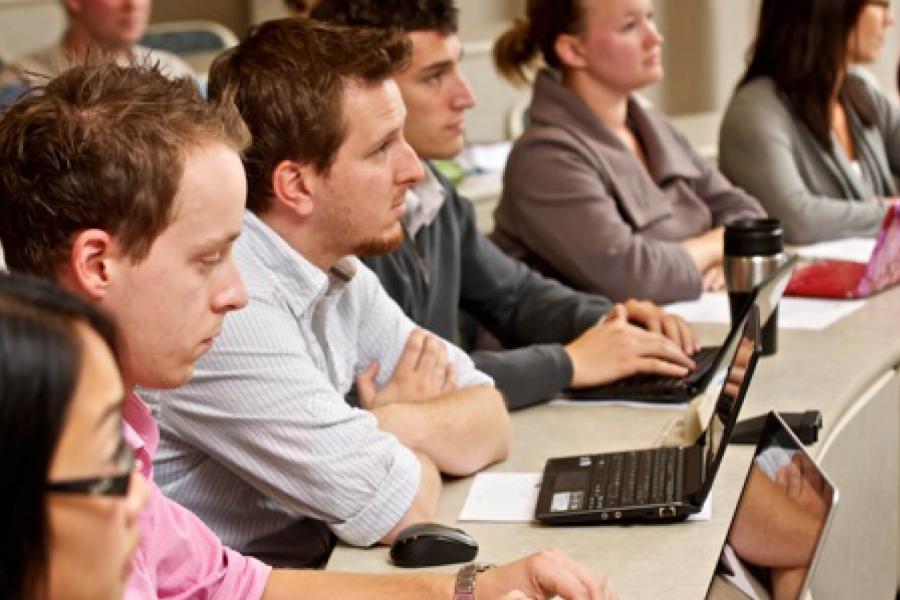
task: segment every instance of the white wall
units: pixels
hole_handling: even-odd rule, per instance
[[[746,55],[754,37],[760,0],[656,0],[655,5],[659,27],[666,39],[663,58],[666,75],[663,81],[643,92],[656,106],[671,116],[723,111],[745,66]],[[474,141],[498,140],[506,134],[506,119],[511,105],[521,94],[494,74],[489,58],[489,47],[492,41],[515,17],[524,13],[524,0],[498,0],[492,3],[481,0],[458,0],[462,10],[461,37],[467,45],[467,57],[462,68],[473,82],[481,101],[470,117],[469,138]],[[888,94],[897,98],[897,63],[900,56],[900,24],[890,32],[879,62],[870,67]],[[900,0],[892,0],[896,15],[900,7]]]
[[[65,13],[57,0],[0,0],[0,57],[7,60],[51,43],[59,37],[65,26]]]
[[[645,95],[661,109],[672,116],[722,110],[743,68],[746,53],[753,36],[759,0],[656,0],[656,9],[660,28],[666,38],[664,57],[666,76],[663,82],[645,91]],[[469,138],[475,141],[489,141],[504,138],[507,133],[506,124],[510,106],[524,94],[496,76],[490,58],[490,48],[493,41],[516,17],[524,13],[525,0],[457,0],[462,12],[460,35],[467,49],[462,69],[472,83],[480,100],[469,120]],[[0,0],[0,56],[7,59],[58,39],[66,19],[58,0]],[[221,22],[241,35],[249,24],[284,15],[283,0],[155,0],[153,21],[163,21],[182,18],[207,18]],[[889,35],[880,61],[872,69],[888,94],[896,97],[896,67],[900,51],[900,32],[896,27]],[[897,12],[900,0],[893,0]]]

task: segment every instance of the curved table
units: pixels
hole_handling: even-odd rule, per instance
[[[781,330],[778,355],[761,359],[742,412],[743,418],[775,410],[796,411],[817,408],[823,412],[824,424],[819,443],[811,448],[838,486],[841,496],[833,527],[812,587],[815,600],[834,598],[893,598],[898,584],[898,517],[900,513],[900,392],[900,291],[899,287],[870,299],[866,306],[822,332]],[[508,562],[544,547],[560,547],[581,561],[609,574],[623,599],[703,599],[754,451],[750,446],[730,446],[713,489],[713,508],[711,521],[651,526],[546,527],[531,523],[512,524],[466,523],[463,527],[480,542],[479,561]],[[513,414],[514,437],[510,459],[491,468],[498,471],[540,471],[547,457],[628,449],[654,445],[680,411],[591,406],[542,406]],[[338,546],[327,568],[331,570],[392,572],[385,548],[361,549]],[[471,480],[447,481],[439,508],[438,521],[455,525]],[[725,326],[697,326],[703,342],[719,343],[726,333]]]

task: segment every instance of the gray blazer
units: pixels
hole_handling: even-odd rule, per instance
[[[495,217],[494,239],[504,250],[546,274],[580,290],[602,294],[617,301],[634,297],[662,303],[695,298],[701,294],[701,275],[679,241],[702,234],[731,218],[761,216],[763,212],[757,201],[732,185],[719,173],[707,165],[662,115],[631,100],[628,116],[648,158],[649,172],[576,94],[564,87],[552,72],[544,70],[537,79],[529,115],[531,124],[514,146],[504,174],[504,190]]]
[[[720,167],[725,175],[759,199],[771,216],[782,219],[787,242],[803,244],[846,237],[875,235],[887,210],[883,198],[897,195],[897,176],[900,172],[900,109],[855,75],[852,85],[859,85],[871,98],[876,109],[877,120],[874,126],[866,128],[852,107],[847,108],[848,121],[864,178],[853,172],[847,155],[836,142],[834,155],[825,152],[779,93],[772,79],[760,77],[739,88],[730,102],[720,132]]]

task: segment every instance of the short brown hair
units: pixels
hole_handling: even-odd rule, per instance
[[[57,268],[68,258],[73,237],[82,230],[98,227],[116,237],[127,257],[136,262],[146,257],[155,239],[171,222],[175,197],[189,150],[208,143],[222,142],[240,152],[249,144],[249,134],[233,105],[207,103],[191,79],[168,80],[156,67],[122,67],[106,63],[75,67],[52,80],[36,94],[13,105],[0,121],[0,234],[9,268],[55,278]]]
[[[267,210],[273,197],[272,176],[277,165],[284,160],[294,160],[314,165],[319,172],[327,172],[346,136],[343,108],[343,98],[346,85],[353,82],[378,83],[387,79],[408,61],[411,51],[408,41],[397,33],[381,30],[353,29],[325,24],[303,18],[291,18],[266,22],[251,32],[248,38],[218,58],[210,69],[209,94],[213,99],[232,89],[236,105],[252,133],[253,141],[244,160],[248,181],[248,209],[258,213]]]
[[[357,27],[367,27],[387,29],[397,29],[407,33],[417,31],[436,31],[443,35],[450,35],[458,32],[459,13],[454,0],[319,0],[311,12],[312,18],[336,24]]]

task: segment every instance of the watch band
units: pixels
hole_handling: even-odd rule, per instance
[[[492,564],[471,563],[462,567],[457,574],[453,600],[475,600],[475,581],[478,575],[494,567]]]

